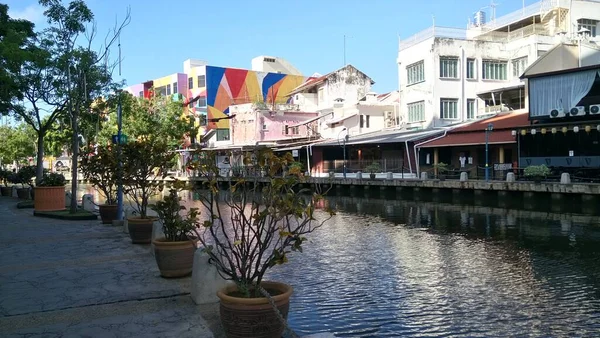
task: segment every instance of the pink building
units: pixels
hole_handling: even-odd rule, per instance
[[[276,143],[295,140],[304,140],[313,137],[318,137],[317,122],[313,122],[300,125],[301,123],[313,120],[318,117],[318,113],[300,112],[292,110],[278,109],[272,111],[265,109],[256,108],[253,104],[244,104],[242,105],[230,106],[230,115],[236,115],[232,118],[231,137],[233,145],[253,145],[258,142],[267,143],[271,142]]]

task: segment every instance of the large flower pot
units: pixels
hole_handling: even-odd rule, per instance
[[[118,219],[118,207],[119,206],[115,205],[101,204],[103,205],[99,205],[99,212],[102,222],[102,224],[112,224],[112,221]]]
[[[133,244],[147,244],[151,243],[153,227],[154,218],[148,218],[132,217],[128,219],[128,228],[130,237]]]
[[[65,186],[49,186],[47,187],[35,187],[34,210],[39,212],[44,211],[58,211],[66,209],[65,204]]]
[[[10,187],[9,187],[4,186],[0,187],[0,192],[1,196],[13,197],[12,196],[12,192],[13,188],[12,186]]]
[[[160,238],[152,241],[154,245],[155,258],[162,277],[172,278],[175,277],[182,277],[191,274],[193,265],[193,260],[196,248],[196,241],[191,240],[185,241],[168,241],[164,238]]]
[[[30,195],[29,191],[31,190],[28,188],[17,188],[17,197],[20,199],[29,199]]]
[[[284,326],[278,318],[277,314],[269,302],[267,298],[244,298],[236,297],[235,294],[238,289],[236,285],[231,285],[220,290],[217,294],[220,300],[220,314],[222,325],[227,336],[231,338],[280,338],[284,330]],[[267,290],[273,297],[275,303],[283,317],[287,318],[289,307],[289,299],[293,291],[292,287],[284,283],[272,282],[262,282],[261,286]]]

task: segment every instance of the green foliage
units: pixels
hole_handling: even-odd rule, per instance
[[[0,3],[0,104],[0,115],[5,115],[9,112],[14,101],[23,99],[23,93],[26,86],[16,75],[20,70],[24,63],[31,59],[33,51],[32,44],[32,40],[35,35],[33,30],[34,24],[26,20],[19,20],[8,17],[8,5]]]
[[[12,173],[11,171],[5,170],[1,168],[0,169],[0,181],[5,185],[3,186],[8,186],[10,176]]]
[[[268,269],[288,261],[288,253],[295,251],[302,252],[302,245],[306,240],[306,235],[323,225],[328,218],[315,218],[315,206],[324,199],[319,186],[315,186],[315,191],[308,189],[297,190],[298,184],[306,181],[297,168],[284,177],[276,176],[283,168],[288,167],[295,161],[290,153],[280,157],[265,149],[256,151],[254,155],[258,167],[265,172],[271,183],[259,188],[258,181],[250,182],[246,179],[231,181],[228,190],[222,190],[219,186],[219,169],[216,165],[216,153],[209,152],[198,165],[203,176],[203,188],[197,195],[206,212],[202,228],[197,231],[199,240],[222,276],[226,279],[233,280],[247,297],[255,296],[248,290],[255,290]],[[331,216],[334,211],[328,210]]]
[[[19,163],[26,161],[28,157],[35,155],[35,149],[34,138],[31,129],[24,124],[21,124],[15,127],[9,126],[0,126],[0,158],[2,163],[11,163],[16,160]]]
[[[36,166],[25,166],[20,168],[17,174],[19,181],[18,183],[20,183],[24,186],[26,184],[32,187],[33,187],[33,179],[36,175]]]
[[[449,169],[449,165],[443,162],[438,162],[440,163],[434,164],[434,168],[436,168],[439,174],[440,173],[444,173],[448,171]]]
[[[164,180],[168,175],[168,170],[173,159],[177,154],[174,152],[169,151],[169,147],[164,141],[151,138],[145,140],[130,142],[122,146],[123,164],[123,181],[126,188],[124,191],[135,201],[137,211],[142,218],[146,218],[148,206],[149,198],[161,191],[164,185]]]
[[[197,219],[199,214],[198,208],[190,208],[184,216],[180,213],[187,210],[185,206],[181,205],[181,199],[178,195],[178,192],[182,189],[173,188],[169,190],[169,194],[155,204],[150,206],[151,209],[157,212],[162,223],[166,241],[187,241],[192,231],[198,227]]]
[[[80,168],[85,179],[89,181],[106,199],[106,204],[113,205],[117,203],[118,164],[116,147],[109,147],[102,145],[97,145],[95,153],[92,148],[82,154],[80,162]]]
[[[37,185],[37,186],[44,187],[59,186],[63,186],[67,183],[66,182],[65,176],[59,173],[45,173],[42,179]]]
[[[551,171],[550,170],[546,165],[542,164],[542,165],[533,166],[529,166],[524,169],[524,175],[528,177],[544,177],[550,175]]]
[[[366,168],[365,166],[365,171],[366,171],[372,174],[374,173],[381,172],[381,167],[379,163],[374,161],[369,165]]]

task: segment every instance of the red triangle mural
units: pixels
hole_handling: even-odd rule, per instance
[[[241,89],[245,82],[246,77],[248,70],[238,69],[227,68],[225,71],[225,76],[229,85],[232,96],[234,100],[238,98]]]

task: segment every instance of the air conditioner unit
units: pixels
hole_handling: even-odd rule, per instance
[[[589,108],[589,114],[591,115],[595,115],[600,114],[600,104],[596,104],[594,105],[590,105]]]
[[[386,111],[385,110],[384,115],[385,120],[393,120],[393,112],[391,111]]]
[[[565,114],[563,108],[555,108],[557,109],[552,109],[550,112],[550,118],[560,118],[565,117]]]
[[[392,120],[386,120],[386,128],[390,128],[394,127],[394,121]]]
[[[583,106],[577,106],[572,108],[569,110],[570,116],[576,117],[574,116],[581,116],[585,115],[585,107]]]

